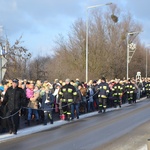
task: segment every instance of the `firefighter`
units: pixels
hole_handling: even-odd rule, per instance
[[[98,91],[99,105],[99,109],[98,113],[101,113],[103,109],[104,114],[105,113],[107,105],[107,100],[109,92],[109,87],[107,83],[106,82],[105,78],[103,77],[102,76],[101,82],[98,87]]]
[[[131,80],[132,79],[128,79],[128,81],[125,87],[127,94],[128,103],[130,104],[134,102],[133,100],[134,96],[133,98],[134,95],[135,87]]]
[[[148,78],[148,81],[145,86],[146,94],[147,98],[150,97],[150,78]]]
[[[123,92],[123,88],[121,84],[120,83],[120,79],[116,79],[115,82],[115,83],[112,88],[113,97],[114,103],[114,104],[115,109],[118,105],[121,109],[121,96]]]
[[[62,112],[65,116],[65,119],[69,121],[74,119],[73,117],[72,110],[74,110],[74,101],[75,101],[77,97],[77,93],[76,88],[72,85],[70,83],[70,79],[66,79],[65,81],[65,85],[61,87],[59,94],[59,98],[62,103]]]

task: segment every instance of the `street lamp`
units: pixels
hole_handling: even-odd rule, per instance
[[[128,81],[128,76],[129,72],[128,74],[129,70],[129,64],[132,57],[130,59],[129,55],[130,49],[129,45],[130,47],[129,40],[129,36],[132,35],[137,34],[143,31],[137,31],[135,32],[128,32],[127,35],[127,79]],[[132,48],[133,46],[132,53],[134,53],[136,48],[135,44],[131,43]]]
[[[107,4],[102,4],[98,5],[90,6],[86,8],[86,84],[88,81],[88,10],[94,8],[103,6],[107,5],[111,5],[113,3],[105,3]]]
[[[146,79],[147,77],[147,53],[148,49],[146,49]],[[145,46],[148,47],[150,47],[150,45]]]

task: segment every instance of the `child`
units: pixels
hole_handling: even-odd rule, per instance
[[[45,92],[43,96],[42,97],[42,107],[41,108],[43,109],[44,113],[44,125],[47,125],[48,117],[49,119],[51,124],[53,124],[53,113],[52,115],[53,107],[52,106],[54,102],[55,97],[53,96],[52,91],[48,88],[50,87],[45,87]]]
[[[28,84],[27,88],[26,89],[26,98],[29,99],[33,97],[34,93],[34,85],[32,84]]]

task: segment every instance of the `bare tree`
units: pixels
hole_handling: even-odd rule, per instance
[[[31,55],[31,53],[29,53],[27,49],[23,46],[22,45],[22,40],[21,42],[22,36],[17,40],[16,41],[12,46],[11,46],[8,39],[6,39],[5,55],[4,53],[6,60],[7,58],[7,69],[5,78],[15,78],[13,77],[22,78],[23,76],[24,73],[25,75],[25,69],[24,69],[26,66],[27,60],[30,59]]]
[[[102,76],[106,76],[109,78],[121,78],[125,77],[126,73],[126,57],[127,53],[126,48],[127,48],[126,37],[128,32],[133,31],[141,30],[141,26],[135,22],[129,13],[121,15],[122,14],[115,4],[114,6],[110,7],[109,10],[102,14],[102,11],[92,11],[89,21],[89,46],[88,44],[89,50],[89,79],[96,79]],[[57,66],[61,72],[64,76],[66,75],[72,78],[81,77],[82,80],[85,80],[85,24],[81,18],[74,23],[68,35],[68,39],[64,39],[61,35],[57,41],[57,49],[55,49],[56,53],[56,57],[54,59],[59,59],[59,64],[62,64]],[[134,41],[139,40],[135,37]],[[64,70],[61,69],[63,66]],[[56,61],[53,62],[57,63]]]
[[[65,78],[69,78],[73,79],[78,78],[83,81],[85,81],[86,47],[86,30],[85,21],[81,19],[77,19],[71,27],[67,37],[65,38],[62,34],[57,36],[55,42],[55,46],[53,49],[55,53],[54,56],[38,56],[30,60],[31,55],[25,47],[21,46],[21,37],[17,40],[13,46],[10,46],[9,42],[7,43],[8,47],[8,52],[7,56],[8,62],[8,66],[7,77],[17,76],[34,80],[40,79],[44,80],[47,79],[52,81],[56,78],[64,80]],[[88,30],[89,34],[88,50],[89,62],[89,79],[97,79],[103,76],[107,77],[108,79],[117,78],[122,78],[126,76],[127,58],[127,32],[140,31],[142,30],[142,26],[134,20],[130,13],[122,13],[120,9],[118,9],[117,5],[112,5],[104,12],[98,10],[90,11],[89,18],[89,26]],[[137,34],[129,37],[129,43],[134,42],[137,44],[137,49],[129,65],[129,77],[135,76],[137,71],[145,72],[145,54],[145,47],[141,44]]]

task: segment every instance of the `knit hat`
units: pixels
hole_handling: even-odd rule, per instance
[[[14,79],[11,81],[18,84],[19,80],[18,79]]]

